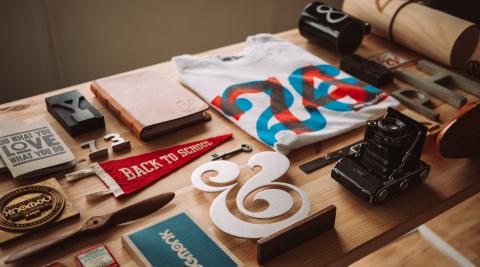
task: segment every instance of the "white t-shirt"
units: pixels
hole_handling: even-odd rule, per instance
[[[262,142],[285,154],[294,149],[326,139],[363,125],[366,120],[382,115],[389,106],[398,106],[398,101],[372,86],[359,81],[319,58],[291,43],[269,34],[259,34],[247,38],[245,51],[235,56],[214,56],[200,57],[188,55],[177,56],[172,59],[178,70],[182,82],[193,90],[234,123]]]

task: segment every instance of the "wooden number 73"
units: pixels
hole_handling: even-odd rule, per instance
[[[207,192],[221,192],[213,201],[210,208],[210,216],[214,224],[223,231],[232,235],[245,238],[262,238],[280,230],[306,217],[310,210],[310,203],[307,194],[299,188],[291,184],[274,181],[286,173],[290,165],[288,158],[281,153],[273,152],[261,152],[254,155],[249,159],[248,164],[251,169],[258,166],[263,169],[247,181],[240,189],[236,198],[236,204],[240,212],[250,217],[258,219],[264,219],[277,217],[286,213],[293,207],[294,199],[287,191],[274,188],[266,188],[255,195],[253,201],[263,200],[268,203],[268,207],[261,211],[256,212],[247,210],[244,205],[244,201],[247,196],[253,192],[263,187],[270,186],[292,189],[299,194],[302,200],[302,205],[295,214],[283,220],[267,224],[260,224],[252,223],[241,220],[232,214],[227,205],[227,196],[232,189],[238,185],[238,183],[225,186],[211,186],[205,183],[202,179],[203,174],[210,171],[214,171],[218,174],[207,177],[211,182],[221,184],[229,183],[234,181],[238,178],[240,171],[238,165],[230,161],[221,160],[219,161],[213,161],[203,164],[193,171],[191,178],[193,186],[202,191]]]

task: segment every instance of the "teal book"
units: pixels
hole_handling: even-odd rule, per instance
[[[173,216],[122,236],[122,243],[124,247],[133,257],[140,266],[166,266],[170,267],[181,266],[202,267],[235,266],[241,266],[241,263],[218,241],[209,236],[187,213],[183,212]]]

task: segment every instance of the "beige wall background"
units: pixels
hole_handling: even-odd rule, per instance
[[[131,0],[1,0],[0,5],[0,82],[1,86],[0,103],[2,103],[133,69],[169,60],[174,55],[199,52],[242,41],[249,35],[262,32],[273,33],[295,28],[302,9],[310,0],[248,0],[236,1],[206,0],[202,1],[186,0],[169,1]]]

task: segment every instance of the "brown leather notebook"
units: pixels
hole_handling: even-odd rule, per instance
[[[146,70],[130,74],[126,74],[97,80],[91,83],[91,90],[101,102],[103,102],[136,136],[142,140],[149,140],[155,137],[175,130],[196,122],[208,120],[211,116],[206,112],[209,106],[199,98],[185,88],[173,81],[159,70]]]

